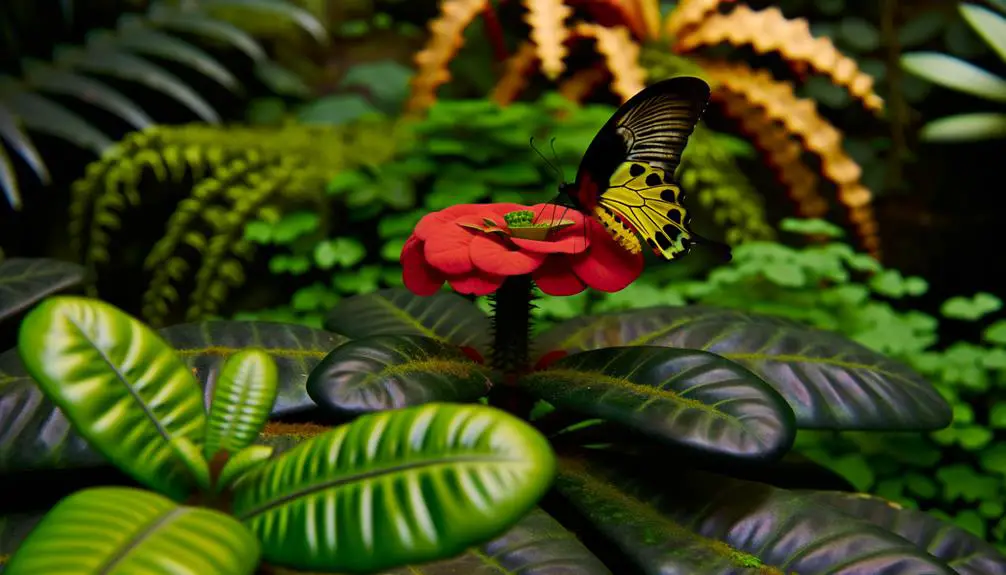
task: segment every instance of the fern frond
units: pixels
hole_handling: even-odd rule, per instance
[[[861,183],[861,167],[843,150],[841,133],[817,112],[815,103],[811,100],[797,98],[790,84],[777,81],[765,70],[753,70],[743,63],[701,62],[706,73],[714,82],[713,98],[720,101],[725,93],[743,99],[749,106],[761,109],[768,118],[783,125],[788,133],[802,140],[804,148],[820,158],[823,175],[838,187],[838,200],[855,216],[854,223],[863,246],[873,245],[876,241],[876,225],[864,216],[872,195]]]
[[[718,9],[720,5],[733,0],[680,0],[676,6],[666,18],[664,24],[664,32],[669,38],[674,38],[686,32],[692,27],[700,23]]]
[[[565,21],[573,12],[571,8],[564,4],[564,0],[524,0],[524,4],[527,10],[524,16],[526,21],[530,27],[530,37],[537,49],[537,56],[541,63],[541,69],[547,78],[554,81],[565,71],[564,59],[568,51],[565,44],[570,35],[569,31],[566,27]]]
[[[406,112],[410,114],[420,113],[428,109],[436,100],[436,89],[450,79],[448,64],[464,43],[464,31],[475,18],[489,6],[488,0],[444,0],[441,4],[440,15],[429,23],[430,37],[425,47],[415,54],[414,60],[418,68],[411,82],[411,93],[406,103]]]
[[[532,42],[523,42],[514,54],[509,57],[504,64],[504,73],[494,87],[489,97],[490,100],[502,106],[506,106],[516,100],[519,95],[526,87],[530,77],[538,62],[538,49]]]
[[[632,38],[627,28],[621,26],[610,28],[591,23],[579,22],[574,30],[577,35],[595,40],[598,52],[605,58],[607,66],[613,78],[612,89],[624,102],[643,89],[645,85],[646,72],[639,65],[640,47]]]
[[[872,77],[861,71],[855,61],[841,53],[828,37],[815,38],[811,33],[809,23],[804,18],[788,20],[776,6],[759,11],[755,11],[745,5],[739,5],[728,14],[712,14],[705,18],[687,33],[678,37],[674,47],[678,52],[688,52],[725,43],[735,47],[748,46],[760,53],[778,53],[797,69],[809,69],[828,78],[837,85],[843,86],[869,110],[879,113],[883,108],[883,99],[873,90],[874,82]]]

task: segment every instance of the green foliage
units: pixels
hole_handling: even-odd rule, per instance
[[[201,1],[197,7],[178,7],[166,2],[154,2],[144,16],[128,14],[120,18],[114,31],[93,30],[82,47],[58,46],[51,63],[25,60],[22,65],[22,78],[0,77],[0,137],[43,183],[48,183],[50,177],[46,163],[28,134],[33,132],[62,139],[100,155],[113,145],[113,141],[88,120],[51,97],[68,97],[85,102],[115,116],[136,129],[145,129],[154,122],[142,106],[100,79],[102,75],[140,85],[173,99],[204,122],[218,123],[221,117],[194,87],[148,58],[164,60],[202,74],[235,94],[240,94],[243,89],[239,79],[213,56],[186,38],[198,37],[210,45],[215,43],[240,50],[254,61],[262,79],[269,83],[269,71],[277,68],[252,36],[206,11],[211,5],[233,3],[220,0]],[[5,148],[0,145],[0,187],[13,209],[21,206],[20,190],[12,161]],[[284,2],[243,2],[246,11],[288,15],[298,9]],[[296,22],[306,29],[316,30],[321,23],[301,11]]]
[[[735,248],[733,262],[714,271],[706,279],[667,282],[648,275],[617,294],[583,297],[563,305],[541,305],[540,318],[547,323],[599,312],[626,310],[655,305],[704,304],[764,313],[843,333],[859,343],[904,362],[929,379],[953,406],[954,421],[951,427],[925,435],[902,433],[821,432],[801,431],[797,440],[797,450],[842,475],[860,490],[872,492],[910,507],[927,509],[980,536],[993,538],[1006,548],[1006,524],[1000,521],[1006,498],[1006,413],[1006,399],[1002,384],[1006,379],[1006,321],[984,320],[1001,308],[1001,301],[990,293],[949,299],[940,311],[948,319],[986,324],[981,342],[941,342],[939,338],[941,320],[910,308],[911,299],[925,294],[929,285],[920,277],[904,277],[838,240],[799,248],[764,242],[750,242]],[[818,237],[836,232],[828,222],[786,220],[781,229]]]
[[[243,349],[229,357],[223,364],[215,386],[207,423],[205,449],[206,459],[212,459],[220,450],[232,455],[248,447],[258,436],[266,422],[278,393],[278,370],[275,362],[265,349]]]
[[[245,283],[244,266],[262,245],[310,246],[306,253],[281,254],[269,266],[278,272],[302,273],[310,267],[309,255],[317,258],[322,266],[346,262],[345,244],[316,248],[310,237],[321,243],[330,229],[347,223],[337,202],[326,202],[325,185],[342,170],[372,162],[379,163],[389,157],[396,143],[396,123],[379,117],[371,117],[348,126],[219,127],[211,126],[155,127],[128,136],[87,169],[86,175],[74,184],[70,228],[72,246],[89,269],[98,277],[99,266],[112,259],[113,237],[128,209],[142,204],[152,179],[156,191],[191,181],[191,191],[179,201],[166,226],[164,235],[150,250],[145,262],[151,278],[143,297],[143,317],[154,326],[163,322],[183,296],[178,286],[194,280],[184,314],[192,321],[216,313],[231,289]],[[89,286],[89,296],[98,293],[95,285]]]
[[[918,52],[901,55],[901,66],[909,72],[934,84],[1000,104],[1006,103],[1006,80],[961,59],[949,55],[932,52]],[[921,138],[932,141],[971,141],[1006,137],[1006,112],[976,112],[956,115],[931,121],[921,129]],[[991,10],[978,5],[962,3],[959,8],[961,15],[974,32],[1006,63],[1006,17]]]

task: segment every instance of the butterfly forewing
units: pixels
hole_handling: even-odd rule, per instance
[[[688,228],[688,215],[681,203],[682,193],[673,178],[688,140],[708,103],[710,92],[708,84],[695,77],[678,77],[652,84],[625,103],[602,128],[588,148],[581,163],[574,186],[574,199],[581,209],[598,217],[608,226],[613,221],[622,225],[626,222],[643,237],[657,255],[669,260],[686,252],[696,237]],[[613,230],[611,234],[623,244],[623,230]]]

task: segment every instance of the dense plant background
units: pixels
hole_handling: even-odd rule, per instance
[[[510,51],[529,33],[515,2],[501,2],[497,15],[463,29],[464,46],[448,66],[454,79],[437,90],[438,99],[421,119],[403,119],[417,52],[425,45],[438,3],[410,0],[198,2],[32,2],[13,0],[0,7],[0,190],[0,247],[5,256],[47,256],[80,262],[88,274],[87,289],[157,327],[212,317],[271,320],[321,327],[330,309],[345,297],[401,285],[400,248],[422,214],[454,204],[490,200],[532,204],[552,199],[558,178],[527,144],[532,135],[548,157],[550,138],[565,178],[570,179],[589,140],[618,104],[609,76],[601,78],[601,89],[579,99],[538,73],[529,73],[522,98],[503,108],[489,98],[508,69],[489,32],[495,24],[505,28]],[[916,132],[927,120],[993,105],[934,85],[900,69],[901,54],[913,51],[945,52],[1003,76],[1003,62],[960,16],[954,3],[850,0],[747,2],[754,9],[776,6],[788,18],[806,18],[814,35],[828,38],[870,76],[886,105],[883,119],[865,113],[848,90],[823,76],[794,73],[777,54],[751,54],[751,47],[716,46],[713,51],[757,63],[816,105],[822,117],[846,136],[837,145],[862,168],[861,183],[873,193],[882,262],[868,256],[836,198],[835,183],[815,173],[816,191],[829,204],[811,220],[761,155],[743,120],[712,111],[689,144],[679,175],[690,196],[698,229],[735,245],[733,262],[717,267],[700,252],[670,266],[652,261],[642,279],[620,293],[539,300],[538,329],[578,315],[656,305],[708,304],[787,317],[840,333],[907,363],[934,382],[954,408],[954,424],[936,433],[800,432],[798,450],[863,490],[944,517],[1006,550],[1006,327],[1000,296],[1006,285],[995,269],[1002,240],[983,171],[995,169],[1004,152],[1001,139],[953,144],[922,142]],[[822,163],[807,147],[796,152],[812,168]],[[590,57],[573,50],[570,61],[590,70]],[[578,6],[577,17],[600,19]],[[1001,1],[975,2],[999,10]]]

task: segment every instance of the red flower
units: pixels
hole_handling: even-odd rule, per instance
[[[446,281],[456,291],[463,294],[484,295],[495,292],[507,277],[530,274],[540,289],[548,295],[575,295],[587,287],[606,292],[616,292],[630,284],[641,274],[643,266],[642,253],[632,254],[617,244],[597,221],[578,212],[551,204],[541,204],[530,207],[508,203],[456,205],[425,216],[405,243],[400,258],[405,286],[418,295],[433,295]],[[572,223],[563,228],[554,230],[543,240],[515,237],[519,230],[510,228],[504,218],[507,213],[533,210],[538,222],[557,222],[561,219]]]

